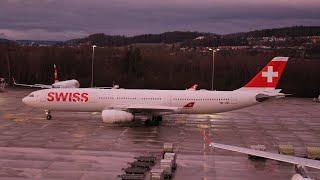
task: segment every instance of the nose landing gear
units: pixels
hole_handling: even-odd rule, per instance
[[[51,112],[50,110],[46,110],[45,112],[47,121],[48,120],[51,120],[52,119]]]
[[[147,120],[145,123],[146,125],[151,126],[156,126],[160,125],[160,123],[162,120],[162,116],[152,116],[152,118]]]

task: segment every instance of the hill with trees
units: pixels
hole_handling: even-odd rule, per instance
[[[211,86],[212,57],[211,53],[202,54],[196,51],[181,51],[177,50],[171,45],[162,44],[155,46],[145,46],[111,47],[97,48],[95,51],[94,70],[94,85],[99,86],[111,86],[114,82],[125,88],[169,89],[184,89],[196,83],[203,89],[209,89]],[[318,80],[320,76],[320,58],[315,58],[309,59],[301,57],[293,50],[267,50],[246,49],[242,50],[222,50],[216,54],[215,63],[215,77],[214,88],[218,90],[233,90],[241,87],[246,83],[271,59],[276,56],[287,56],[291,57],[284,74],[278,87],[283,89],[285,93],[292,94],[299,97],[313,97],[319,94],[320,85]],[[15,78],[17,82],[30,84],[39,83],[48,84],[53,83],[53,64],[57,64],[59,71],[59,77],[61,80],[72,79],[76,79],[80,81],[81,87],[87,87],[90,85],[92,48],[88,46],[74,47],[52,46],[0,46],[0,77],[8,77],[8,62],[10,66],[11,75]]]
[[[236,37],[272,37],[270,36],[279,37],[293,37],[312,36],[320,36],[320,26],[295,26],[293,27],[275,28],[271,29],[257,30],[248,32],[240,33],[229,34],[225,36]]]
[[[269,30],[254,31],[246,33],[240,33],[229,35],[218,35],[209,33],[189,32],[170,32],[159,34],[149,34],[130,37],[122,36],[112,36],[101,34],[94,34],[82,39],[70,40],[63,44],[43,46],[31,45],[20,45],[16,43],[11,44],[7,39],[2,41],[6,43],[0,43],[0,77],[14,77],[17,82],[33,84],[38,83],[48,84],[53,83],[53,64],[58,65],[60,80],[75,79],[80,81],[82,87],[90,86],[92,49],[90,45],[95,44],[99,46],[95,49],[94,64],[94,85],[99,86],[110,86],[114,82],[125,88],[172,89],[184,89],[197,82],[203,90],[211,88],[212,54],[205,46],[246,46],[249,38],[254,36],[253,41],[264,41],[264,36],[279,36],[288,35],[297,37],[289,38],[292,43],[284,42],[280,44],[269,42],[270,38],[266,38],[271,45],[267,48],[258,47],[234,49],[222,48],[215,56],[215,77],[214,88],[218,90],[233,90],[241,87],[247,82],[271,59],[276,56],[289,56],[290,60],[279,85],[286,93],[301,97],[313,97],[319,94],[320,86],[319,80],[320,74],[320,40],[315,37],[315,43],[308,42],[311,46],[304,45],[306,41],[300,41],[304,36],[319,36],[319,27],[292,27]],[[277,48],[289,43],[293,47]]]
[[[316,36],[320,36],[320,26],[296,26],[294,27],[290,27],[270,29],[251,31],[249,32],[220,35],[211,33],[193,32],[185,32],[181,31],[167,32],[160,34],[148,34],[133,36],[132,37],[116,35],[114,36],[110,35],[106,35],[102,33],[94,34],[84,38],[70,40],[65,42],[65,43],[69,45],[90,44],[94,44],[100,46],[124,46],[132,44],[143,43],[168,43],[166,44],[180,43],[185,46],[237,46],[248,45],[247,37],[253,38],[266,37],[293,37]]]
[[[12,44],[10,45],[15,44],[15,41],[12,41],[7,39],[0,38],[0,44],[7,45],[9,45]]]
[[[100,46],[123,46],[132,44],[143,43],[172,43],[183,42],[188,40],[192,40],[200,36],[210,35],[208,34],[210,33],[189,32],[176,31],[172,32],[167,32],[160,34],[147,34],[129,37],[116,35],[117,36],[106,35],[102,33],[97,34],[93,34],[87,37],[79,39],[75,39],[67,41],[66,43],[70,45],[85,44],[94,44]]]

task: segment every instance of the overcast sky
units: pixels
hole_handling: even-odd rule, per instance
[[[301,25],[320,25],[320,0],[0,0],[0,38],[17,39],[62,40],[83,37],[89,34],[96,33],[102,33],[114,35],[134,35],[146,33],[158,33],[177,30],[190,31],[212,32],[222,34],[268,28]]]

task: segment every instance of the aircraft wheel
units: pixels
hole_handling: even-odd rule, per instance
[[[152,120],[148,119],[145,121],[145,125],[149,126],[150,125],[151,125]]]
[[[153,116],[151,121],[153,126],[157,126],[161,124],[160,123],[162,120],[162,116]]]
[[[160,125],[160,121],[156,120],[154,121],[152,122],[154,122],[153,125],[156,126]]]
[[[157,121],[161,122],[163,119],[163,117],[161,116],[157,116],[156,120],[157,118]]]
[[[51,112],[50,110],[46,110],[45,112],[47,121],[48,120],[51,120],[52,119]]]
[[[152,116],[152,118],[151,119],[147,119],[145,122],[145,125],[150,126],[156,126],[160,125],[160,124],[162,120],[162,116]]]
[[[52,116],[51,115],[47,115],[46,118],[47,120],[51,120],[52,118]]]

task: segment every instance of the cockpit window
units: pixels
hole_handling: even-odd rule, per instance
[[[34,97],[34,94],[31,94],[27,97]]]

